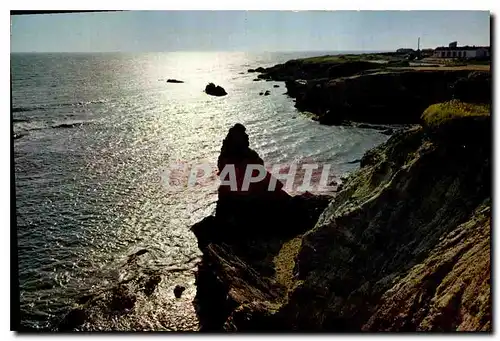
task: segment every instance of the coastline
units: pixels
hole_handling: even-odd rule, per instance
[[[202,253],[202,259],[196,269],[196,296],[194,302],[202,331],[276,332],[305,331],[342,332],[377,331],[428,331],[478,330],[491,331],[491,305],[489,277],[489,249],[491,205],[489,144],[490,140],[490,116],[467,118],[456,116],[442,126],[434,127],[420,114],[407,125],[396,125],[392,122],[344,121],[340,124],[372,129],[390,129],[388,141],[366,152],[360,161],[360,168],[347,177],[334,196],[293,196],[290,205],[282,211],[267,214],[272,220],[249,220],[243,216],[233,215],[229,226],[224,215],[207,217],[192,227]],[[75,330],[86,321],[86,310],[94,309],[93,304],[113,306],[115,310],[126,313],[134,303],[129,297],[136,291],[153,292],[159,281],[155,273],[126,284],[131,288],[118,285],[110,291],[83,300],[59,323],[58,330]],[[262,204],[238,207],[254,218],[262,216]],[[449,77],[445,73],[433,73],[435,77]]]
[[[490,94],[477,91],[468,97],[470,89],[480,83],[480,91],[490,86],[490,78],[482,74],[469,76],[471,70],[437,72],[433,70],[430,77],[444,78],[455,85],[453,92],[439,98],[443,105],[429,105],[417,115],[410,115],[411,127],[395,131],[388,141],[368,151],[360,161],[360,168],[349,176],[325,209],[317,207],[322,212],[306,225],[296,224],[281,216],[282,222],[295,232],[291,235],[274,226],[255,232],[241,222],[246,238],[226,238],[218,233],[216,238],[210,233],[223,227],[223,221],[209,217],[194,226],[193,230],[204,256],[197,273],[198,293],[196,303],[200,311],[215,318],[208,321],[201,319],[202,331],[279,332],[299,331],[348,332],[371,331],[480,331],[491,332],[490,259],[491,181],[490,147],[491,141]],[[262,258],[250,256],[258,250],[274,260],[262,271]],[[296,90],[287,79],[287,89],[299,100]],[[421,71],[411,72],[411,77],[423,75]],[[391,70],[390,77],[400,76]],[[243,255],[237,250],[247,249]]]
[[[409,62],[396,53],[345,55],[322,56],[292,60],[267,68],[248,69],[248,72],[259,73],[258,78],[264,80],[284,81],[287,89],[287,95],[295,99],[295,107],[323,125],[352,125],[352,122],[378,124],[418,124],[421,113],[431,104],[457,99],[472,102],[491,102],[491,77],[490,66],[481,64],[460,65],[434,64]]]

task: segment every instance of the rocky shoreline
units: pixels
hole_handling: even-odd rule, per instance
[[[374,60],[377,55],[368,55],[369,59],[360,55],[355,57],[351,56],[327,56],[293,60],[267,68],[251,69],[247,71],[260,73],[257,78],[285,82],[288,95],[296,100],[295,106],[299,111],[306,112],[314,119],[323,124],[332,125],[350,124],[352,122],[358,122],[378,124],[417,124],[421,114],[430,104],[456,99],[471,102],[491,103],[491,74],[489,70],[476,71],[472,68],[420,67],[409,67],[408,61],[398,60]]]

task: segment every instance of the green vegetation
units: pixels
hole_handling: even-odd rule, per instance
[[[447,102],[434,104],[428,107],[424,112],[421,117],[425,125],[431,127],[437,127],[455,118],[487,116],[490,115],[491,108],[489,104],[476,104],[466,103],[456,100],[452,100]]]
[[[307,58],[295,60],[304,63],[332,63],[332,64],[349,62],[356,61],[372,61],[376,60],[389,61],[393,61],[402,60],[402,58],[389,53],[377,53],[373,54],[356,54],[334,55],[327,55]]]

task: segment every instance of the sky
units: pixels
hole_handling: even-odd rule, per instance
[[[490,45],[490,13],[486,11],[303,11],[299,12],[285,11],[125,11],[120,12],[53,14],[11,16],[11,52],[132,52],[187,51],[243,51],[247,52],[280,51],[390,51],[404,47],[417,48],[417,38],[421,37],[421,48],[433,48],[457,40],[459,45]]]

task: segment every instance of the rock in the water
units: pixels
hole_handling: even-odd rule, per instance
[[[120,285],[112,289],[112,295],[110,303],[110,308],[113,313],[118,314],[122,314],[127,312],[134,307],[136,300],[136,296],[124,285]]]
[[[184,83],[183,81],[174,79],[169,79],[168,78],[167,83]]]
[[[274,272],[273,256],[278,254],[283,243],[311,227],[331,198],[307,194],[292,197],[283,190],[283,184],[277,180],[275,190],[268,190],[272,175],[264,169],[265,174],[262,180],[250,184],[248,190],[242,189],[242,181],[248,167],[263,166],[264,162],[257,153],[249,147],[249,139],[244,126],[236,123],[229,131],[223,143],[218,160],[219,175],[227,166],[235,168],[236,184],[233,192],[230,185],[224,184],[219,187],[215,216],[208,217],[196,224],[191,229],[198,239],[198,245],[203,253],[203,259],[199,265],[196,279],[197,287],[196,303],[202,330],[210,330],[233,329],[237,325],[240,330],[247,328],[239,324],[235,308],[247,302],[260,302],[276,299],[284,294],[283,289],[273,283],[271,277]],[[225,321],[234,317],[234,322],[224,328]],[[269,323],[266,328],[276,325]],[[253,176],[259,175],[252,172]]]
[[[220,87],[222,86],[217,86],[213,83],[210,83],[206,86],[205,91],[206,93],[213,96],[223,96],[227,95],[227,93],[224,88]]]
[[[268,90],[266,90],[264,94],[264,96],[266,96],[270,95],[270,91]]]
[[[72,310],[62,319],[58,326],[58,331],[64,332],[71,331],[80,326],[84,323],[87,317],[87,316],[86,312],[82,309],[78,308],[76,308]]]
[[[174,289],[174,294],[176,298],[180,298],[181,297],[183,292],[184,292],[186,288],[185,287],[180,285],[176,285],[176,287]]]
[[[325,332],[394,331],[439,331],[492,331],[491,301],[491,115],[465,116],[458,114],[436,122],[427,116],[422,124],[403,131],[397,131],[383,144],[367,152],[361,160],[359,170],[344,179],[339,192],[331,199],[308,195],[280,198],[273,202],[266,202],[264,194],[258,185],[254,196],[238,198],[238,193],[219,193],[218,211],[192,227],[203,255],[196,277],[197,289],[196,303],[202,330],[255,331],[321,331]],[[221,149],[220,163],[245,165],[263,162],[258,154],[250,149],[244,126],[236,125],[228,134]]]
[[[259,78],[255,78],[255,79],[252,80],[254,81],[259,81],[263,80]]]
[[[279,88],[279,85],[276,84],[272,87],[276,88]]]
[[[264,93],[265,92],[261,92],[258,94],[262,96]]]
[[[153,293],[157,286],[161,281],[161,276],[157,275],[153,275],[147,280],[144,286],[144,291],[147,296],[151,295]]]

